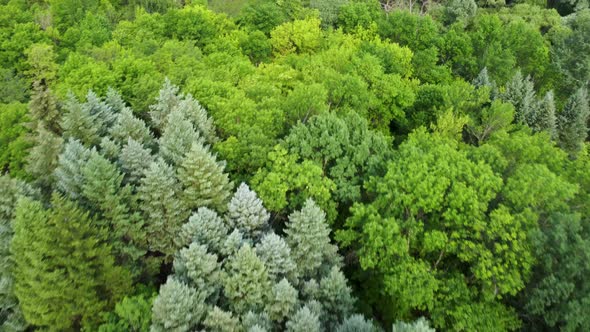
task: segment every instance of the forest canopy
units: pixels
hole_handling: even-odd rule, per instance
[[[0,0],[0,331],[217,331],[222,332],[303,331],[590,331],[590,152],[588,138],[590,119],[590,5],[589,1],[487,0],[212,0],[206,1],[154,0]]]

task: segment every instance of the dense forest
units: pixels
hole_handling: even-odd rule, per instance
[[[99,331],[336,332],[521,331],[590,331],[590,146],[587,140],[590,121],[590,2],[586,0],[145,0],[0,0],[0,331]]]

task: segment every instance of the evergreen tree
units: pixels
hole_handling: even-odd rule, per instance
[[[335,330],[337,332],[377,332],[380,330],[370,321],[365,319],[362,315],[354,314],[345,319]]]
[[[37,134],[34,136],[33,141],[34,146],[29,150],[29,154],[27,158],[26,171],[34,178],[36,183],[41,187],[45,189],[50,188],[54,180],[52,176],[58,162],[58,157],[62,148],[63,141],[62,138],[56,135],[41,124],[37,129]]]
[[[320,280],[319,287],[318,301],[322,304],[323,312],[321,319],[324,323],[324,325],[334,329],[338,322],[343,321],[345,317],[351,314],[354,306],[354,299],[351,293],[352,291],[348,285],[345,276],[337,267],[333,266],[328,275]]]
[[[133,115],[131,108],[124,108],[118,113],[113,125],[110,129],[109,134],[120,144],[125,144],[129,138],[130,138],[147,146],[151,145],[153,138],[149,130],[144,122]]]
[[[164,160],[178,166],[188,152],[189,153],[193,145],[202,145],[204,142],[202,138],[192,125],[190,121],[186,119],[184,115],[179,111],[172,111],[168,117],[162,135],[159,140],[159,144],[160,148],[159,152]]]
[[[270,215],[264,207],[262,202],[257,196],[255,192],[251,190],[244,182],[237,189],[228,206],[228,222],[230,228],[236,228],[242,232],[245,235],[253,239],[259,239],[263,232],[267,231]]]
[[[171,82],[167,77],[162,87],[159,92],[159,95],[156,99],[156,104],[150,106],[150,110],[149,114],[151,118],[152,123],[154,127],[160,130],[164,130],[164,128],[168,122],[168,115],[172,112],[182,99],[182,95],[179,96],[179,88],[171,83]]]
[[[217,255],[208,253],[207,246],[196,243],[192,243],[190,247],[181,249],[174,261],[174,274],[182,280],[186,280],[188,284],[192,286],[198,290],[200,294],[207,298],[213,295],[215,297],[220,287],[221,279],[221,271]]]
[[[521,124],[528,124],[527,121],[532,113],[536,112],[537,103],[534,88],[534,84],[529,76],[525,78],[523,77],[521,72],[517,71],[513,77],[506,85],[505,90],[500,96],[503,101],[511,103],[515,109],[515,122]]]
[[[287,242],[291,248],[293,258],[297,265],[300,276],[315,276],[318,272],[325,260],[336,254],[336,247],[330,243],[329,235],[330,231],[325,220],[325,213],[317,206],[313,200],[308,199],[301,210],[294,212],[290,215],[286,226]]]
[[[206,310],[204,302],[204,296],[188,285],[171,277],[169,277],[166,283],[160,287],[159,296],[155,299],[152,311],[152,321],[151,332],[185,332],[192,331],[203,318],[205,314]]]
[[[99,136],[105,136],[114,123],[117,117],[117,115],[110,106],[101,99],[98,95],[91,90],[86,94],[86,102],[82,106],[82,114],[89,114],[95,120],[94,125]]]
[[[490,97],[492,100],[496,99],[496,98],[498,94],[498,88],[495,82],[489,76],[488,72],[487,67],[484,67],[473,81],[472,83],[475,87],[480,88],[485,88],[489,89],[490,93]]]
[[[261,260],[267,268],[270,279],[277,281],[286,278],[292,282],[297,281],[296,272],[297,266],[293,260],[291,253],[291,250],[283,238],[273,233],[267,233],[256,246],[256,251]]]
[[[7,175],[0,175],[0,188],[2,188],[2,195],[0,195],[0,330],[9,332],[24,331],[27,325],[25,320],[19,307],[18,301],[14,293],[14,279],[13,275],[14,263],[14,259],[10,252],[10,247],[14,233],[12,223],[15,213],[15,206],[20,197],[25,196],[29,197],[34,195],[32,188],[26,184],[17,180],[11,178]]]
[[[228,259],[225,269],[227,276],[223,281],[224,293],[225,297],[229,300],[230,305],[234,312],[241,314],[248,312],[250,310],[256,311],[264,308],[267,299],[271,292],[271,284],[265,266],[256,255],[255,251],[248,245],[245,245],[240,248],[236,254]]]
[[[232,313],[221,310],[219,307],[215,306],[207,312],[207,316],[203,323],[203,324],[207,329],[207,331],[216,332],[237,332],[242,331],[239,319],[233,316]]]
[[[106,95],[104,99],[104,103],[113,111],[113,113],[117,115],[120,114],[123,110],[128,109],[126,106],[124,101],[118,91],[112,88],[112,87],[108,87]]]
[[[583,88],[579,88],[568,100],[562,112],[558,117],[559,144],[564,150],[568,151],[572,154],[575,154],[582,149],[583,143],[587,137],[588,131],[587,122],[590,115],[590,109],[588,103],[587,89]]]
[[[536,132],[546,131],[554,140],[557,134],[557,122],[555,105],[554,101],[553,92],[549,91],[545,96],[539,103],[537,108],[535,110],[530,116],[527,122],[532,129]]]
[[[408,323],[399,321],[392,325],[392,332],[435,332],[435,329],[429,327],[428,321],[422,317],[421,318],[412,323]]]
[[[79,140],[70,138],[65,145],[63,152],[59,156],[58,165],[55,171],[56,185],[58,189],[72,199],[76,199],[80,198],[84,181],[84,175],[82,174],[82,170],[90,157],[91,151],[82,145]]]
[[[306,306],[304,306],[296,312],[292,318],[287,322],[286,327],[288,332],[317,332],[321,331],[321,326],[318,315],[314,313]]]
[[[61,132],[59,122],[59,111],[56,99],[49,88],[45,79],[33,81],[31,97],[29,104],[29,113],[31,120],[31,129],[36,129],[39,125],[43,125],[46,129],[55,134],[59,134]]]
[[[193,242],[195,242],[206,245],[212,252],[219,253],[223,251],[222,247],[224,242],[228,236],[228,229],[222,219],[218,216],[216,212],[206,207],[201,207],[189,218],[188,222],[183,225],[178,236],[178,243],[180,247],[188,246]]]
[[[139,183],[139,181],[154,160],[150,150],[146,149],[142,144],[130,138],[129,138],[126,145],[121,150],[119,160],[122,169],[127,175],[127,182],[135,185]]]
[[[89,203],[93,205],[103,218],[109,230],[110,239],[115,253],[129,262],[135,261],[144,254],[145,233],[142,229],[142,224],[138,214],[130,210],[129,202],[131,197],[130,187],[121,187],[123,176],[115,165],[94,150],[92,150],[88,161],[82,169],[83,178],[82,193]]]
[[[110,137],[106,136],[101,138],[101,140],[99,148],[100,153],[105,157],[111,161],[117,161],[121,152],[121,147],[119,143],[115,141]]]
[[[169,165],[165,163],[162,159],[158,159],[150,164],[149,168],[145,170],[144,174],[137,189],[137,195],[139,202],[139,207],[142,213],[145,224],[145,230],[148,243],[149,249],[153,251],[160,251],[170,258],[176,251],[177,247],[175,240],[183,223],[188,216],[188,211],[181,202],[179,198],[181,190],[180,185],[174,175],[174,169]]]
[[[17,206],[14,227],[15,233],[11,248],[15,261],[15,291],[26,319],[34,325],[55,330],[79,329],[83,326],[90,329],[100,318],[100,312],[110,307],[131,288],[130,273],[115,265],[103,230],[97,227],[96,222],[92,219],[75,204],[54,193],[51,200],[52,209],[44,210],[41,203],[24,198],[20,200]]]
[[[183,186],[182,200],[186,207],[193,209],[204,206],[220,211],[225,210],[232,186],[227,175],[223,171],[225,164],[217,161],[215,157],[203,146],[199,143],[195,143],[182,161],[178,170],[178,177]]]
[[[272,294],[267,304],[266,313],[267,311],[272,321],[273,320],[279,323],[283,321],[294,311],[297,300],[298,291],[285,279],[282,279],[279,283],[275,284],[272,289]]]
[[[99,118],[101,116],[106,116],[107,111],[103,109],[107,106],[102,105],[94,93],[90,92],[88,94],[89,102],[84,104],[80,103],[72,93],[68,94],[68,99],[64,105],[65,112],[61,123],[64,133],[64,137],[69,138],[78,139],[86,146],[90,147],[99,144],[102,128],[104,124],[104,120]]]
[[[240,248],[245,244],[248,243],[243,237],[240,231],[235,228],[227,237],[223,243],[222,254],[226,256],[230,256],[235,255]]]
[[[194,99],[192,95],[188,94],[178,105],[177,108],[184,114],[186,118],[192,122],[193,126],[197,129],[199,133],[210,144],[217,142],[217,138],[215,133],[215,129],[212,118],[208,116],[207,112],[201,105],[198,101]]]

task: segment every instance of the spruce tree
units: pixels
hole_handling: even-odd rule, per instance
[[[530,117],[531,113],[536,113],[537,103],[534,88],[534,84],[528,75],[525,79],[519,70],[506,85],[505,90],[501,95],[501,99],[512,104],[515,109],[515,122],[521,124],[528,124],[527,121]]]
[[[282,279],[279,283],[275,284],[272,288],[272,293],[268,302],[266,310],[270,316],[271,320],[279,323],[283,322],[294,310],[298,300],[297,298],[298,292],[286,279]]]
[[[0,196],[0,331],[14,332],[19,331],[24,331],[27,325],[19,306],[18,301],[14,293],[14,279],[13,275],[14,263],[14,259],[10,252],[10,247],[14,233],[12,224],[15,213],[15,206],[20,197],[25,196],[30,197],[34,195],[33,189],[28,185],[15,179],[10,178],[8,175],[0,175],[0,188],[2,188],[2,193]]]
[[[53,173],[58,163],[58,157],[61,151],[63,143],[62,138],[53,133],[42,125],[38,125],[36,136],[33,137],[33,147],[29,150],[29,154],[27,158],[26,171],[34,178],[36,183],[43,189],[48,190],[52,185],[54,181],[53,177]]]
[[[203,318],[205,314],[206,310],[204,302],[204,296],[193,288],[178,280],[170,276],[166,283],[160,287],[159,296],[155,299],[152,311],[152,321],[151,332],[185,332],[192,331]]]
[[[162,87],[159,92],[159,95],[156,100],[156,104],[149,106],[150,110],[149,114],[151,118],[151,121],[154,127],[162,131],[166,125],[168,121],[167,119],[169,114],[173,111],[182,99],[182,95],[179,95],[179,88],[171,83],[171,82],[167,77]]]
[[[76,139],[83,143],[85,146],[89,147],[96,145],[100,142],[100,136],[99,134],[101,127],[97,122],[98,115],[90,113],[91,108],[79,102],[74,95],[70,93],[64,106],[65,112],[62,119],[61,126],[64,132],[64,137],[68,139]]]
[[[30,128],[34,130],[40,125],[43,125],[46,129],[55,134],[59,134],[61,132],[59,122],[59,115],[60,115],[56,99],[49,88],[45,79],[41,79],[33,82],[31,97],[29,104],[29,113],[31,120]]]
[[[131,138],[129,138],[126,145],[121,150],[119,157],[119,162],[124,173],[126,173],[126,182],[135,185],[139,183],[139,181],[143,176],[145,171],[154,160],[150,150],[146,148],[140,143]]]
[[[306,306],[304,306],[297,311],[287,323],[286,326],[288,332],[317,332],[321,331],[321,326],[318,315],[314,313]]]
[[[106,242],[106,234],[87,213],[81,210],[77,205],[54,193],[51,200],[51,210],[45,210],[39,202],[24,198],[18,202],[14,224],[15,233],[11,247],[15,262],[15,291],[26,320],[34,325],[54,330],[78,330],[82,327],[91,328],[100,318],[100,313],[110,307],[130,289],[131,281],[129,273],[116,265]]]
[[[276,281],[286,278],[292,282],[297,281],[297,275],[296,273],[297,267],[292,257],[290,248],[282,237],[279,236],[274,233],[267,233],[256,246],[256,251],[261,260],[267,268],[269,276]]]
[[[117,115],[113,125],[109,132],[113,139],[120,144],[125,144],[129,138],[148,146],[152,144],[153,138],[144,121],[134,116],[132,110],[129,108],[124,108]]]
[[[206,207],[201,207],[189,218],[188,222],[183,225],[178,236],[178,243],[180,247],[187,246],[194,242],[206,245],[213,253],[221,253],[223,250],[223,246],[224,242],[228,236],[228,229],[223,220],[218,216],[216,212]]]
[[[207,331],[216,332],[237,332],[242,331],[239,319],[233,316],[231,312],[222,311],[219,307],[215,306],[207,312],[207,316],[203,323],[203,324],[207,329]]]
[[[114,114],[120,114],[123,110],[128,109],[126,105],[119,92],[111,87],[108,87],[106,95],[104,99],[104,103],[112,110]]]
[[[70,138],[65,145],[63,152],[59,156],[58,165],[55,171],[56,185],[58,189],[72,199],[76,199],[80,198],[82,191],[82,187],[84,180],[84,176],[82,173],[82,169],[85,165],[90,157],[91,151],[82,145],[79,140]]]
[[[545,96],[538,104],[538,106],[535,110],[530,116],[527,122],[532,129],[536,132],[540,132],[544,131],[548,133],[551,137],[551,138],[555,139],[557,134],[557,123],[556,112],[553,93],[551,90]]]
[[[178,105],[177,108],[184,114],[186,118],[192,122],[193,126],[197,129],[199,133],[210,144],[217,142],[217,138],[215,133],[215,129],[212,118],[208,116],[207,112],[201,105],[198,101],[194,99],[192,95],[188,94]]]
[[[354,305],[354,300],[351,289],[347,284],[344,274],[335,266],[333,266],[329,274],[322,278],[319,284],[319,295],[317,300],[322,304],[323,313],[321,318],[325,326],[329,326],[332,331],[337,323],[343,321],[345,317],[349,316],[352,312]]]
[[[91,90],[86,94],[86,102],[82,106],[83,111],[81,112],[84,114],[88,114],[95,119],[94,126],[99,136],[105,136],[114,123],[118,115],[113,111],[113,109]]]
[[[93,149],[85,166],[81,169],[84,178],[82,188],[83,195],[102,217],[105,222],[105,226],[109,228],[109,233],[113,246],[114,252],[120,257],[129,262],[135,261],[144,254],[145,235],[139,214],[131,211],[129,204],[131,197],[130,187],[122,187],[123,176],[116,166]]]
[[[176,276],[181,280],[185,281],[196,289],[206,298],[213,296],[215,298],[219,290],[221,282],[221,271],[217,255],[209,253],[206,246],[198,243],[193,243],[187,248],[181,249],[174,261],[174,271]]]
[[[370,321],[365,319],[362,315],[354,314],[345,319],[335,330],[337,332],[376,332],[381,331]]]
[[[498,88],[495,82],[489,76],[488,72],[487,67],[484,67],[480,72],[478,75],[472,82],[473,85],[478,88],[485,88],[489,89],[490,93],[490,97],[492,100],[496,99],[498,92]]]
[[[188,121],[180,111],[174,111],[167,117],[167,122],[162,135],[159,140],[160,153],[161,157],[168,162],[176,166],[180,164],[187,153],[189,153],[193,144],[202,145],[204,141],[189,120]]]
[[[178,247],[175,242],[181,227],[189,213],[180,200],[181,187],[174,175],[174,169],[169,165],[165,163],[162,159],[158,159],[150,164],[149,168],[145,170],[144,174],[137,189],[137,196],[139,201],[139,205],[145,224],[145,230],[149,248],[152,251],[158,251],[164,253],[166,257],[171,257],[176,251]]]
[[[195,143],[182,161],[178,170],[178,177],[183,186],[182,200],[186,207],[190,209],[195,209],[199,207],[206,206],[219,211],[224,211],[232,188],[232,184],[229,180],[228,175],[222,172],[226,164],[216,161],[215,157],[201,144]]]
[[[301,211],[296,211],[291,214],[287,223],[285,232],[287,236],[286,240],[292,250],[292,256],[297,265],[300,275],[305,276],[315,276],[320,272],[319,270],[325,260],[336,254],[336,247],[330,243],[329,235],[330,231],[325,219],[325,214],[315,203],[312,199],[308,199],[305,203]]]
[[[227,275],[223,282],[224,295],[228,300],[233,311],[239,314],[244,314],[250,310],[255,311],[263,309],[268,298],[271,293],[271,284],[265,266],[256,255],[255,251],[248,245],[243,245],[235,255],[229,258],[225,270]]]
[[[588,133],[587,121],[590,115],[590,109],[588,103],[587,89],[583,88],[579,88],[568,100],[562,112],[558,117],[559,145],[565,150],[574,155],[581,150]]]
[[[228,221],[230,228],[236,228],[241,231],[244,235],[256,240],[259,239],[263,232],[267,232],[269,227],[268,222],[270,215],[264,207],[262,202],[257,196],[255,192],[251,190],[244,182],[237,189],[228,206]]]

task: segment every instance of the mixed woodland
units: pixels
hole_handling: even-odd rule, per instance
[[[590,96],[590,2],[586,0],[50,0],[0,0],[0,331],[136,331],[290,332],[575,331],[590,331]]]

